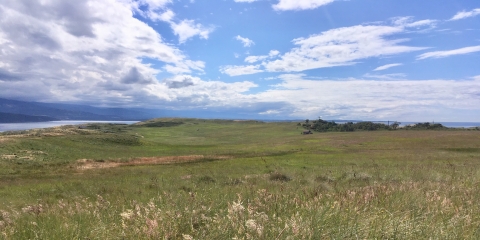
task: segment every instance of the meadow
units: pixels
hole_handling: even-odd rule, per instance
[[[81,127],[73,126],[0,133],[0,239],[480,239],[480,130],[406,130],[382,131],[326,132],[301,135],[302,128],[295,123],[269,123],[253,121],[207,120],[201,119],[158,119],[131,125],[93,124]]]

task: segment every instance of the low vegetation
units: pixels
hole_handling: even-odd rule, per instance
[[[300,135],[304,128],[293,123],[274,123],[192,119],[159,119],[133,125],[103,124],[99,125],[71,126],[0,134],[0,239],[356,239],[480,239],[480,205],[476,202],[480,197],[480,138],[478,131],[450,130],[324,132],[311,135]]]
[[[317,120],[311,121],[307,119],[304,123],[299,123],[296,125],[302,126],[306,129],[311,129],[318,132],[342,132],[365,131],[388,130],[398,130],[401,123],[395,121],[395,122],[384,124],[386,123],[376,123],[368,121],[352,122],[340,123],[340,124],[333,121],[325,121],[320,118]],[[438,123],[427,123],[419,123],[402,127],[399,129],[409,130],[447,130],[448,128]],[[475,129],[478,130],[478,128]]]

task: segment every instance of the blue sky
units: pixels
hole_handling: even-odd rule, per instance
[[[5,0],[0,3],[0,97],[33,101],[78,103],[102,106],[138,107],[199,112],[219,112],[232,118],[287,119],[311,118],[416,121],[480,121],[480,2],[475,0],[381,0],[114,0],[64,1]]]

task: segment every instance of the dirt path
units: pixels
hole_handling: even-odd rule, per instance
[[[180,163],[193,162],[205,159],[211,159],[215,160],[226,159],[232,158],[228,156],[215,156],[193,155],[187,155],[185,156],[174,156],[152,157],[148,157],[134,158],[127,161],[98,161],[90,159],[81,159],[76,161],[77,167],[75,168],[82,170],[94,169],[111,168],[123,166],[148,165],[169,164]]]

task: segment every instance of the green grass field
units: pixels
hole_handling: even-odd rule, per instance
[[[238,121],[191,119],[162,119],[133,125],[91,125],[81,129],[77,126],[72,126],[0,134],[0,239],[356,239],[480,239],[480,132],[467,130],[415,131],[403,130],[341,133],[335,132],[300,135],[302,129],[294,123],[268,123],[253,121]]]

